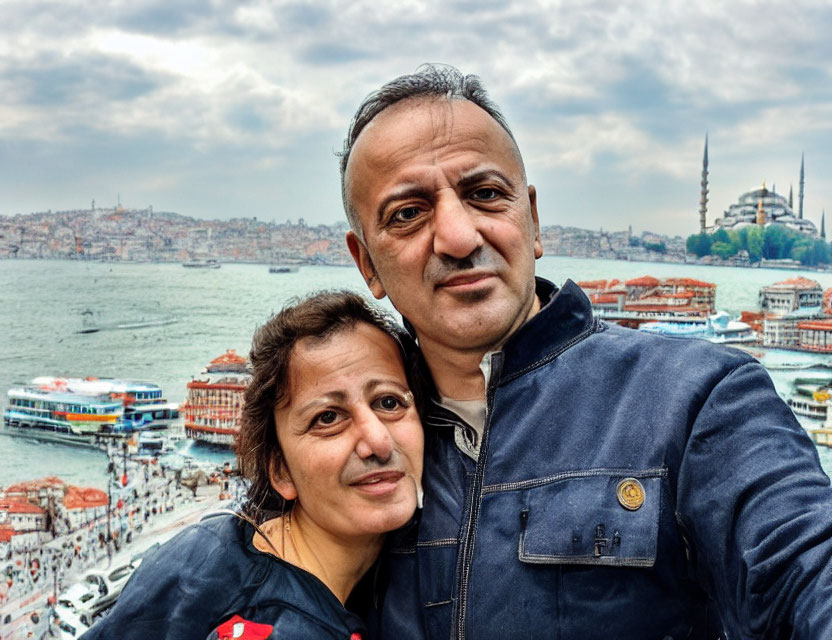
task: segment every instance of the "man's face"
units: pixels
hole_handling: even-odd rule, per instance
[[[396,308],[415,326],[422,347],[480,352],[500,346],[531,314],[534,301],[534,259],[542,255],[534,187],[527,187],[518,151],[510,137],[485,111],[469,101],[437,99],[407,100],[383,111],[362,131],[352,150],[346,173],[347,195],[359,217],[364,236],[363,243],[351,232],[347,239],[352,254],[376,299],[388,295]]]

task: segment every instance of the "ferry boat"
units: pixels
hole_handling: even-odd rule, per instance
[[[3,416],[5,434],[83,446],[100,446],[108,440],[126,438],[144,430],[159,430],[169,428],[179,416],[178,406],[165,401],[160,387],[152,384],[115,379],[38,377],[26,385],[8,389],[8,403]]]
[[[184,424],[186,436],[197,441],[225,448],[233,447],[241,416],[244,392],[251,379],[247,359],[232,349],[212,361],[200,375],[187,384],[187,397],[181,408],[184,415]]]
[[[719,344],[757,344],[760,338],[748,323],[731,320],[727,313],[719,312],[708,317],[705,322],[692,323],[658,322],[647,322],[640,325],[638,330],[650,333],[679,337],[704,339]]]
[[[793,393],[786,401],[794,413],[798,416],[814,420],[826,420],[828,415],[828,403],[832,395],[832,378],[827,377],[821,378],[807,378],[797,377],[793,383]]]
[[[294,273],[298,272],[298,266],[278,265],[271,265],[269,268],[269,273],[276,274]]]

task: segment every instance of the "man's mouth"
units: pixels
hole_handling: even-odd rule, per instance
[[[470,287],[481,283],[494,276],[491,272],[481,271],[460,273],[449,277],[444,278],[437,283],[436,288],[446,288],[450,289],[457,288],[461,289]]]

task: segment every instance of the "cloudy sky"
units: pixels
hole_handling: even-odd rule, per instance
[[[526,160],[530,181],[538,186],[541,222],[591,228],[647,230],[684,235],[697,231],[700,170],[705,132],[710,135],[710,219],[764,180],[785,195],[793,184],[796,204],[801,152],[806,154],[805,216],[819,222],[822,208],[832,212],[832,7],[829,2],[664,0],[660,2],[433,0],[271,1],[189,0],[37,1],[0,0],[0,214],[87,208],[94,198],[97,206],[123,205],[208,218],[249,217],[329,223],[342,219],[336,157],[353,110],[370,90],[426,61],[449,63],[481,76],[512,125]]]

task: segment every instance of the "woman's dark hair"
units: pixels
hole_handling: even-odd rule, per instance
[[[369,303],[360,295],[347,291],[323,291],[292,301],[255,331],[249,356],[253,377],[246,390],[240,430],[236,442],[236,453],[241,474],[250,481],[247,503],[244,508],[245,514],[259,523],[286,509],[288,505],[272,486],[270,471],[278,468],[282,461],[282,454],[277,437],[274,415],[275,408],[288,401],[290,360],[295,346],[302,339],[325,341],[335,333],[351,329],[361,322],[376,327],[391,337],[400,348],[410,386],[419,408],[421,402],[420,385],[414,385],[411,363],[415,363],[416,347],[409,335],[386,314]]]

